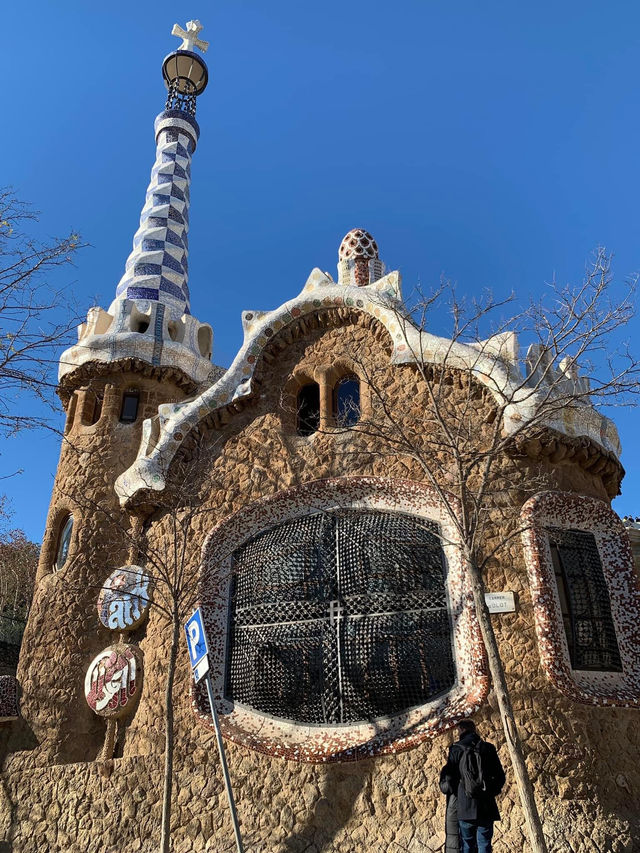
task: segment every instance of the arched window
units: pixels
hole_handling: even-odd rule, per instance
[[[92,400],[89,400],[88,410],[87,425],[94,425],[99,421],[102,414],[103,398],[103,393],[95,393]]]
[[[139,391],[135,390],[126,390],[123,395],[119,421],[123,423],[132,423],[136,421],[138,413],[139,403]]]
[[[53,567],[54,571],[58,571],[62,569],[66,562],[68,557],[69,550],[73,529],[73,515],[68,515],[61,526],[56,551],[56,555]]]
[[[584,531],[550,528],[549,533],[551,554],[571,666],[575,670],[622,671],[620,655],[611,609],[610,597],[594,535]]]
[[[360,381],[358,377],[354,375],[348,375],[341,378],[334,387],[333,392],[333,415],[334,421],[337,426],[346,428],[354,425],[359,421],[361,414],[360,391]]]
[[[320,423],[320,390],[317,383],[311,382],[301,387],[298,392],[297,397],[297,431],[300,436],[309,436],[318,430]]]
[[[67,413],[67,418],[65,426],[65,435],[72,429],[74,421],[78,399],[77,392],[74,392],[71,396],[68,404]]]
[[[290,519],[255,536],[234,552],[226,683],[226,698],[262,713],[306,724],[336,725],[392,716],[424,704],[451,689],[455,680],[451,618],[448,610],[443,553],[437,523],[422,518],[378,510],[339,509]]]

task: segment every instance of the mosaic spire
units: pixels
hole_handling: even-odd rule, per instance
[[[190,313],[188,281],[188,238],[191,159],[199,136],[199,128],[195,118],[196,99],[207,85],[208,73],[204,61],[190,49],[185,50],[181,48],[165,57],[162,70],[168,93],[165,109],[155,120],[156,155],[138,229],[134,237],[132,251],[127,260],[124,274],[116,289],[116,299],[148,300],[163,303],[173,320]],[[202,27],[198,21],[189,21],[185,30],[175,24],[172,33],[183,39],[182,44],[206,50],[209,45],[196,37]]]

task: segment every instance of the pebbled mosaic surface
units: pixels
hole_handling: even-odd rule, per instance
[[[430,488],[420,483],[368,477],[350,477],[315,481],[249,505],[216,526],[208,536],[203,547],[200,583],[200,602],[203,609],[210,650],[211,677],[225,736],[258,751],[295,760],[312,762],[357,760],[371,755],[402,751],[452,726],[460,718],[475,713],[488,694],[488,684],[482,643],[463,569],[453,527]],[[401,512],[437,521],[441,526],[447,565],[447,585],[458,679],[451,691],[429,703],[394,716],[365,723],[329,726],[300,725],[262,715],[223,699],[223,688],[231,566],[229,556],[237,547],[257,533],[285,520],[310,513],[342,507],[376,509]],[[210,716],[204,688],[200,686],[191,691],[194,711],[204,725],[210,725]]]
[[[529,526],[522,534],[532,595],[539,648],[543,665],[549,678],[556,687],[571,698],[589,704],[640,707],[640,586],[634,568],[630,544],[624,525],[614,511],[605,503],[596,499],[560,492],[544,492],[530,499],[522,509],[522,521]],[[611,606],[623,667],[623,673],[572,671],[562,619],[547,530],[548,526],[591,532],[595,537],[611,601]]]

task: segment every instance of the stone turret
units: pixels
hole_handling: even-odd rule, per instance
[[[129,516],[120,509],[114,489],[115,478],[132,464],[141,438],[143,420],[156,414],[160,403],[178,403],[211,384],[220,371],[211,364],[212,328],[191,316],[188,283],[188,232],[191,159],[200,133],[195,117],[196,100],[207,84],[207,67],[191,48],[207,46],[195,37],[201,26],[190,21],[181,48],[165,58],[162,69],[168,92],[165,108],[155,120],[156,155],[137,232],[113,301],[107,310],[94,306],[78,330],[78,342],[62,354],[59,367],[59,393],[67,412],[67,423],[44,536],[32,613],[25,632],[18,673],[24,696],[19,713],[40,744],[32,756],[37,762],[62,763],[96,757],[105,738],[104,720],[89,711],[82,691],[87,667],[105,645],[105,636],[95,615],[97,596],[110,574],[133,559]],[[53,662],[65,672],[55,704],[39,684]],[[15,728],[16,744],[20,744],[20,732]]]

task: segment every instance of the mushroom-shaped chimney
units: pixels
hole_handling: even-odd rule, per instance
[[[385,268],[384,264],[379,258],[378,246],[372,235],[364,229],[356,228],[348,232],[343,239],[339,248],[338,281],[340,285],[348,285],[365,286],[380,279],[384,274]]]

